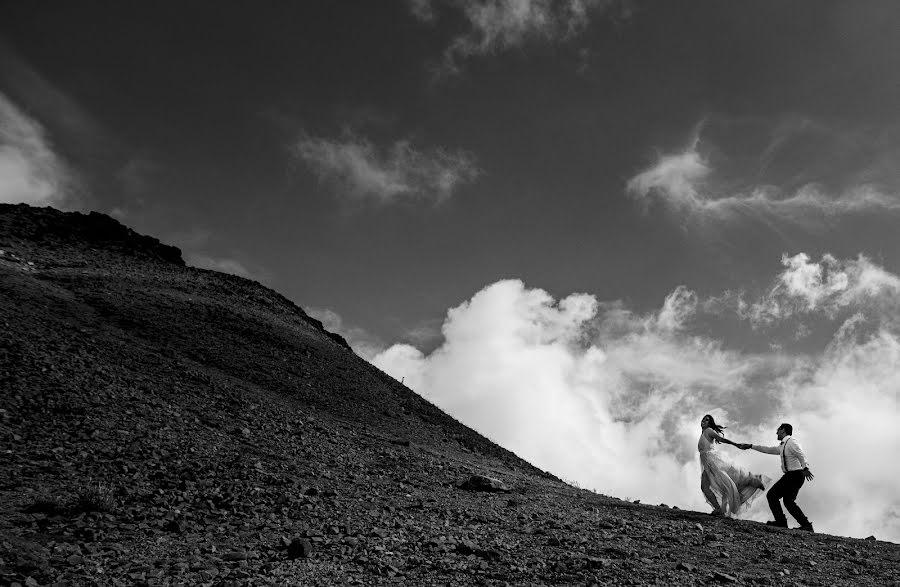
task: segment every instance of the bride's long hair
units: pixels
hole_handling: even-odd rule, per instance
[[[726,427],[716,423],[712,415],[708,414],[703,417],[703,419],[708,419],[709,427],[716,431],[718,434],[725,435],[724,430]],[[719,443],[719,440],[715,438],[715,442]]]

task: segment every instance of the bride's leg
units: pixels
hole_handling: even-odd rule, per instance
[[[716,512],[721,512],[722,509],[717,497],[713,491],[712,492],[710,481],[705,470],[701,477],[701,490],[709,503],[714,507]]]

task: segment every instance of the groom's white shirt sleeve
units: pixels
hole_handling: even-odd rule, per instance
[[[786,437],[784,441],[785,449],[784,462],[790,471],[800,470],[809,466],[805,454],[798,441],[792,437]],[[763,453],[780,455],[782,444],[774,446],[761,446],[754,444],[750,448]]]

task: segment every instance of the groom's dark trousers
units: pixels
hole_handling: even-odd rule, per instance
[[[786,472],[769,490],[767,494],[767,500],[776,521],[787,524],[787,520],[779,500],[783,500],[785,507],[801,526],[810,524],[808,520],[795,501],[799,491],[805,481],[805,475],[802,470]]]

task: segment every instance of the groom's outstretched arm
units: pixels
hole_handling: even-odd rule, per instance
[[[751,444],[750,448],[759,452],[769,454],[780,454],[780,445],[772,446],[763,446],[755,444]]]

